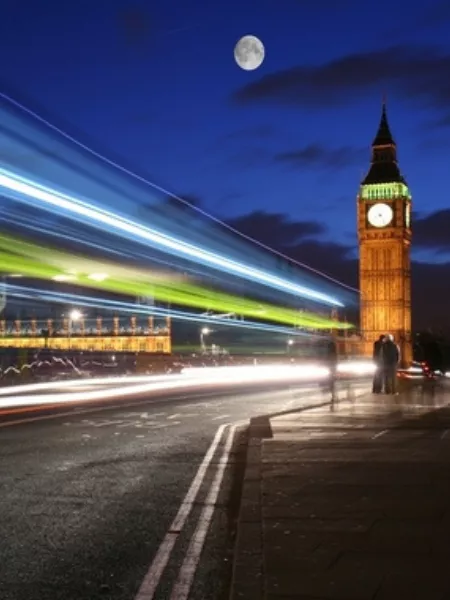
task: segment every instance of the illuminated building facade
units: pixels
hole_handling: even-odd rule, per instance
[[[23,348],[83,351],[112,352],[118,353],[122,352],[171,354],[171,322],[170,317],[166,318],[163,325],[155,326],[153,317],[148,317],[145,323],[139,322],[133,316],[126,321],[117,317],[107,320],[100,317],[87,321],[82,317],[74,323],[68,317],[59,322],[53,319],[41,320],[33,319],[25,321],[18,319],[12,321],[0,320],[0,347],[7,348]]]
[[[410,364],[412,357],[411,328],[411,287],[410,264],[411,230],[411,195],[406,182],[401,173],[397,161],[397,150],[388,123],[385,104],[383,104],[381,120],[378,131],[372,145],[372,156],[370,168],[360,187],[357,202],[359,250],[360,320],[363,353],[367,356],[371,355],[374,341],[382,334],[391,333],[400,347],[402,360],[405,365]]]

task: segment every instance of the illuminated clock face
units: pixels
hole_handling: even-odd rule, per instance
[[[381,203],[377,203],[370,208],[368,212],[368,220],[371,225],[375,227],[380,228],[388,226],[391,222],[393,218],[393,210],[389,205]]]

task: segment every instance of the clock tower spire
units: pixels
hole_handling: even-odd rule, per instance
[[[383,334],[392,333],[400,347],[403,364],[409,364],[412,359],[411,332],[411,290],[410,267],[411,227],[410,221],[411,209],[411,196],[397,161],[397,148],[388,123],[386,105],[383,101],[380,123],[372,144],[371,163],[367,174],[362,180],[357,200],[359,249],[359,274],[361,299],[360,314],[360,322],[365,355],[371,355],[373,343]]]

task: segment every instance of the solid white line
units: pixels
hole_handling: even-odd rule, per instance
[[[389,430],[384,430],[376,434],[372,437],[372,439],[376,439],[382,436],[387,433],[388,433]]]
[[[181,532],[192,509],[199,490],[225,430],[227,424],[222,424],[218,429],[212,442],[206,454],[176,515],[154,558],[134,600],[152,600],[158,585],[178,537]]]
[[[226,419],[226,418],[230,418],[230,415],[224,414],[226,415],[221,415],[214,417],[211,419],[212,421]]]
[[[177,580],[172,590],[170,600],[187,600],[189,595],[194,577],[204,545],[205,541],[213,516],[217,500],[221,487],[226,467],[227,466],[236,428],[236,424],[230,427],[228,435],[215,476],[210,488],[195,531],[192,537],[184,560],[179,572]]]
[[[441,440],[445,438],[448,433],[449,430],[448,429],[446,430],[442,433],[440,437],[441,437]]]

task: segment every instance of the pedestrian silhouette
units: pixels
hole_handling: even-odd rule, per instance
[[[329,390],[331,395],[331,399],[333,402],[336,398],[336,382],[337,372],[338,354],[337,347],[336,343],[334,339],[330,339],[326,344],[325,353],[325,359],[326,365],[329,371],[328,382],[329,380]]]
[[[394,335],[388,334],[386,339],[382,346],[382,357],[384,377],[384,386],[386,394],[396,394],[397,374],[397,370],[400,359],[400,352],[398,347],[394,340]]]
[[[374,394],[378,394],[382,393],[384,385],[384,372],[383,357],[382,353],[383,349],[383,345],[385,341],[385,335],[380,335],[378,340],[374,342],[373,351],[373,359],[376,368],[373,379],[372,391]]]

